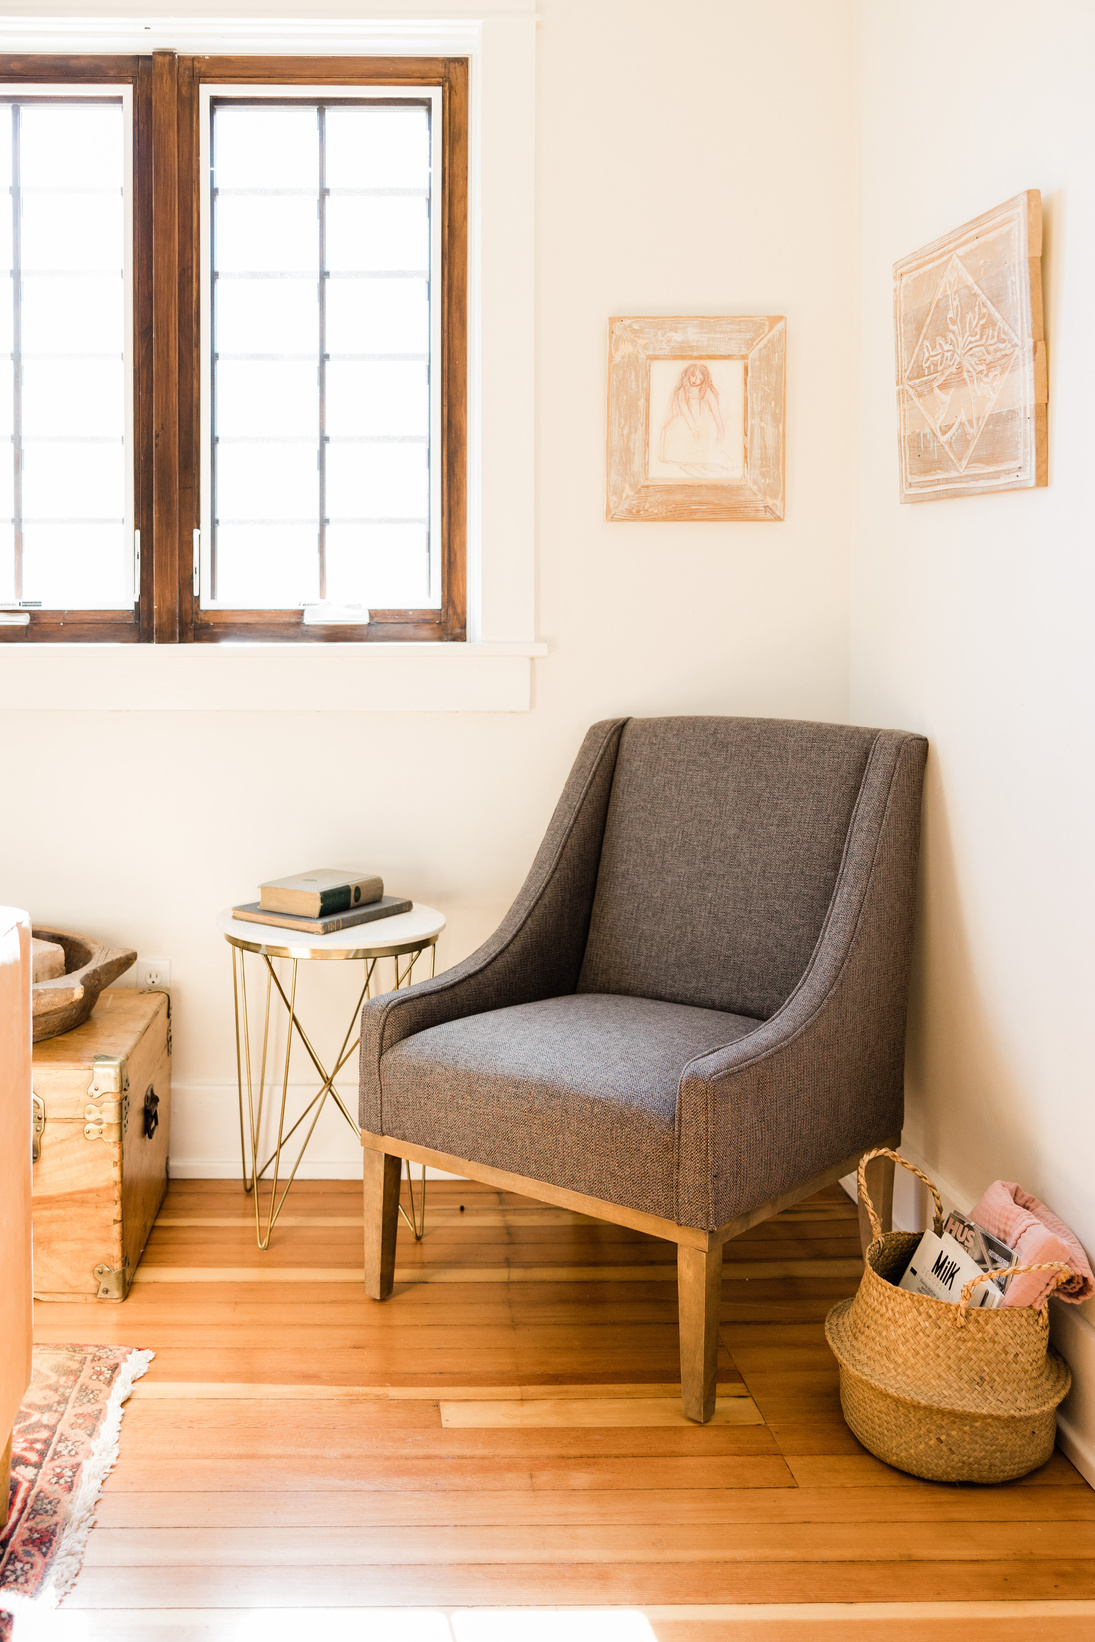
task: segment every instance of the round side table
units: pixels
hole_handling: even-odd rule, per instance
[[[392,959],[394,990],[411,984],[415,963],[429,949],[431,976],[435,971],[436,942],[447,921],[436,909],[415,903],[408,912],[322,936],[303,935],[280,927],[237,919],[230,908],[218,915],[217,924],[232,953],[243,1188],[254,1196],[257,1246],[265,1250],[328,1095],[332,1098],[357,1136],[360,1128],[333,1084],[336,1077],[359,1046],[360,1036],[354,1034],[365,999],[388,989],[374,985],[380,960]],[[326,1070],[296,1011],[296,990],[300,961],[363,961],[363,984],[331,1071]],[[275,992],[288,1015],[284,1061],[279,1074],[271,1069],[270,1102],[277,1098],[277,1082],[281,1085],[276,1144],[266,1162],[259,1167],[261,1125],[267,1091],[271,1000]],[[286,1101],[294,1034],[299,1038],[321,1082],[303,1114],[286,1130]],[[258,955],[265,970],[265,996],[260,1058],[257,1078],[252,1065],[246,955]],[[283,1147],[310,1117],[297,1155],[278,1195]],[[289,959],[288,992],[272,960]],[[412,1192],[410,1225],[417,1238],[422,1236]],[[259,1183],[269,1183],[270,1193],[263,1213]],[[422,1225],[425,1211],[425,1174],[423,1170],[422,1195]]]

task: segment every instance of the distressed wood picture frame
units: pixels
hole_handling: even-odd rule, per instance
[[[1048,483],[1047,384],[1041,281],[1042,221],[1040,191],[1029,189],[894,265],[894,307],[901,502],[911,502],[1042,486]]]
[[[615,317],[609,321],[609,361],[606,516],[608,520],[669,521],[780,520],[784,517],[785,320],[782,316],[734,317]]]

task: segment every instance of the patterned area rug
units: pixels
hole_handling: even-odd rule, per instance
[[[49,1345],[33,1347],[33,1376],[14,1428],[8,1526],[0,1534],[0,1642],[7,1642],[18,1633],[20,1617],[54,1606],[77,1579],[102,1485],[117,1459],[122,1406],[135,1381],[145,1373],[154,1353],[113,1346]]]

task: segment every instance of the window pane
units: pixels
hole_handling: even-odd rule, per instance
[[[65,519],[92,520],[124,524],[124,449],[122,441],[69,442],[62,439],[26,439],[23,445],[22,490],[24,522]]]
[[[335,273],[389,270],[424,272],[429,268],[429,219],[427,202],[423,198],[346,195],[331,194],[327,209],[327,266]]]
[[[219,605],[262,608],[318,599],[409,606],[430,603],[430,231],[431,137],[429,108],[415,104],[258,106],[213,100],[212,278],[213,596]]]
[[[313,269],[309,278],[268,280],[242,277],[218,279],[215,312],[217,331],[215,344],[221,357],[275,352],[279,354],[304,354],[314,360],[316,356],[319,318],[319,288]]]
[[[429,433],[429,388],[425,363],[403,362],[332,362],[327,369],[327,431],[332,436],[417,436],[424,439]]]
[[[21,587],[17,596],[16,545],[14,521],[14,447],[12,441],[14,420],[12,341],[13,296],[11,278],[11,255],[12,245],[10,195],[0,194],[0,603],[13,603],[23,592]],[[9,108],[0,103],[0,181],[10,185],[12,120]]]
[[[317,531],[312,525],[222,525],[218,528],[217,579],[216,597],[221,603],[242,608],[294,607],[319,597]]]
[[[82,608],[111,607],[103,597],[103,589],[118,586],[126,579],[130,544],[124,524],[49,524],[26,522],[23,527],[24,599],[40,601],[46,608]]]
[[[125,289],[120,267],[116,275],[95,274],[84,276],[23,275],[20,318],[22,346],[24,352],[60,356],[94,353],[121,356],[125,333]]]
[[[125,396],[128,343],[125,310],[126,247],[125,118],[121,102],[86,104],[58,100],[24,103],[14,99],[0,104],[0,186],[13,208],[1,213],[0,264],[8,275],[0,287],[0,350],[8,357],[0,368],[0,519],[12,520],[12,598],[56,608],[122,608],[132,603],[129,464]]]
[[[4,459],[0,464],[0,521],[14,529],[14,464],[10,435],[0,448],[3,452]]]
[[[318,173],[318,116],[315,107],[239,106],[218,103],[215,108],[213,154],[213,178],[216,189],[316,189]]]
[[[217,438],[282,436],[315,440],[318,423],[318,374],[314,358],[308,361],[220,360],[217,367]]]
[[[0,465],[12,466],[12,447],[10,442],[14,429],[13,366],[10,355],[6,358],[0,356],[0,442]],[[4,292],[0,285],[0,294],[9,294]]]
[[[424,524],[428,520],[429,502],[427,453],[425,445],[345,443],[331,442],[327,459],[327,508],[330,521],[354,519],[389,520],[417,519]]]
[[[217,196],[214,220],[216,267],[219,272],[260,272],[287,273],[318,270],[319,236],[316,196],[227,194]]]
[[[67,190],[122,190],[124,183],[124,125],[121,104],[83,105],[53,102],[23,104],[20,109],[20,176],[22,189],[59,188]]]
[[[10,518],[0,518],[0,603],[14,603],[16,598],[15,545],[14,526]]]
[[[387,279],[382,277],[368,280],[333,280],[328,283],[326,294],[328,352],[334,357],[346,354],[427,353],[430,345],[430,317],[428,283],[423,279]]]
[[[337,603],[364,604],[375,609],[423,607],[429,603],[429,573],[428,534],[425,525],[331,525],[327,529],[328,598]]]
[[[24,356],[22,386],[22,425],[24,440],[65,435],[116,438],[121,449],[125,425],[125,382],[123,360],[75,358],[62,359]]]
[[[35,194],[23,189],[21,225],[21,259],[25,274],[43,271],[82,273],[96,271],[121,273],[121,248],[124,242],[123,200],[120,190],[113,194],[98,192],[81,195],[64,189]]]
[[[218,526],[227,521],[310,522],[318,528],[318,470],[315,444],[263,443],[226,443],[218,444],[216,468],[216,497]]]
[[[430,133],[427,107],[387,108],[328,108],[326,112],[326,182],[331,189],[388,188],[414,188],[427,191],[430,185]]]
[[[344,353],[427,353],[430,342],[430,293],[425,279],[332,279],[327,286],[327,350],[333,357]]]

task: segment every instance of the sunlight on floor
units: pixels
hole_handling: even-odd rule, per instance
[[[654,1632],[645,1616],[634,1610],[608,1609],[473,1609],[451,1613],[450,1621],[455,1642],[564,1642],[651,1642],[655,1642]]]
[[[318,1630],[324,1642],[657,1642],[650,1623],[642,1613],[628,1609],[541,1609],[519,1608],[440,1610],[420,1608],[375,1610],[324,1608],[204,1612],[200,1617],[181,1611],[164,1610],[152,1619],[145,1611],[141,1635],[169,1642],[299,1642],[303,1625]],[[22,1642],[105,1642],[104,1615],[76,1610],[61,1610],[23,1618],[18,1635]]]

